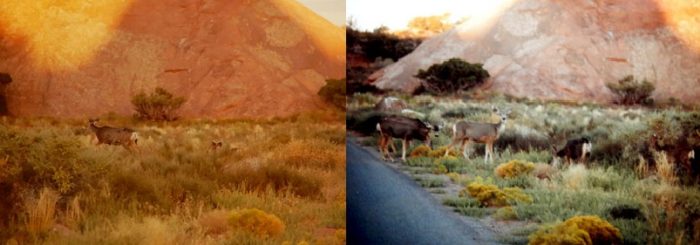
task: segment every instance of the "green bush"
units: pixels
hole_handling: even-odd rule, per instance
[[[451,59],[439,64],[435,64],[429,67],[428,70],[421,70],[414,76],[423,80],[422,87],[426,92],[438,95],[450,94],[464,90],[468,90],[483,83],[490,76],[487,70],[483,69],[483,65],[478,63],[472,64],[458,58],[453,58]]]
[[[633,76],[629,75],[615,83],[611,83],[605,84],[609,89],[618,96],[616,103],[624,105],[635,105],[640,104],[649,105],[653,104],[653,100],[649,98],[651,94],[655,89],[654,85],[645,79],[641,81],[635,80]]]
[[[143,92],[141,92],[133,97],[132,98],[131,102],[136,111],[136,117],[143,120],[164,121],[171,121],[177,119],[175,111],[180,108],[185,101],[186,101],[184,97],[176,97],[163,88],[157,87],[154,92],[148,95]]]
[[[52,130],[19,130],[0,126],[0,181],[0,211],[0,231],[4,230],[5,222],[17,219],[21,212],[21,204],[25,194],[45,187],[55,190],[64,197],[71,197],[80,192],[88,190],[96,186],[99,180],[111,170],[108,165],[90,156],[83,154],[85,150],[76,138],[64,136],[69,130],[59,132]]]
[[[326,85],[319,90],[318,95],[320,96],[329,103],[339,108],[344,109],[346,108],[346,79],[326,79]]]

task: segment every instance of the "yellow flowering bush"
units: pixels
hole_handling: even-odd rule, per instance
[[[502,178],[511,178],[531,173],[535,169],[535,164],[531,162],[527,162],[519,160],[512,160],[508,162],[501,164],[495,168],[495,175],[496,175]]]
[[[429,157],[434,158],[439,158],[444,156],[446,151],[448,150],[446,146],[443,146],[429,152],[428,155]],[[458,156],[458,152],[457,152],[452,149],[450,149],[448,155],[449,156],[455,157]]]
[[[425,145],[421,145],[413,149],[409,155],[411,158],[418,157],[427,157],[428,155],[432,150],[431,148]]]
[[[545,226],[533,234],[529,238],[529,244],[533,245],[542,244],[622,244],[622,236],[619,230],[608,222],[596,216],[575,216],[565,221],[553,226]]]
[[[285,229],[284,223],[276,216],[257,209],[244,209],[232,211],[229,222],[234,228],[242,229],[261,237],[270,237],[279,235],[283,233]]]
[[[475,181],[471,182],[465,189],[460,192],[460,196],[466,196],[467,194],[478,200],[482,205],[490,207],[501,207],[506,206],[515,201],[532,202],[532,198],[528,195],[522,192],[521,188],[513,187],[509,187],[501,189],[496,186],[497,185],[484,183],[482,179],[479,176]]]

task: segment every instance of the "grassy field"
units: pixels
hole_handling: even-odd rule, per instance
[[[97,145],[87,127],[87,120],[18,119],[0,118],[0,221],[0,241],[9,244],[45,243],[52,244],[293,244],[345,244],[345,126],[342,112],[319,112],[300,115],[292,118],[271,120],[183,121],[168,123],[144,123],[122,118],[102,118],[101,125],[127,126],[137,130],[140,135],[137,151],[131,152],[119,146]],[[211,140],[220,140],[224,142],[220,149],[210,150]]]
[[[496,228],[502,235],[501,240],[508,243],[521,244],[533,241],[537,230],[552,231],[553,226],[573,217],[592,215],[599,217],[619,230],[625,244],[697,244],[700,240],[700,191],[698,185],[692,183],[685,168],[676,164],[674,150],[678,143],[697,145],[699,137],[692,131],[700,129],[700,112],[674,107],[659,109],[611,107],[589,104],[532,101],[495,96],[480,100],[396,95],[407,101],[409,108],[424,114],[424,119],[433,123],[444,123],[445,128],[433,142],[434,149],[426,149],[417,141],[410,147],[412,155],[406,162],[389,163],[400,169],[460,214],[479,218],[485,224]],[[453,157],[442,157],[439,147],[446,146],[450,142],[451,127],[457,120],[497,122],[490,112],[492,106],[512,110],[506,128],[495,145],[496,156],[490,165],[483,162],[483,145],[474,145],[469,159],[464,159],[460,153],[455,152]],[[591,161],[585,166],[581,165],[552,167],[549,163],[552,159],[551,145],[562,147],[568,138],[588,136],[593,144]],[[372,132],[371,123],[362,123],[378,114],[371,109],[380,97],[369,94],[356,94],[349,99],[347,128],[360,132]],[[648,140],[655,133],[661,145],[665,145],[666,151],[648,150]],[[357,139],[365,144],[373,146],[377,144],[377,134]],[[519,169],[498,166],[515,160],[527,168]],[[649,165],[648,153],[653,159],[655,166]],[[396,140],[397,146],[400,152],[400,142]]]

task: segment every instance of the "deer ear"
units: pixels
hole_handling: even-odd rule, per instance
[[[492,105],[492,107],[491,107],[493,112],[498,112],[498,108]]]

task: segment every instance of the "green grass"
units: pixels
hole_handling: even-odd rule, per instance
[[[639,108],[607,107],[602,105],[546,102],[497,96],[487,100],[466,100],[425,96],[406,97],[410,108],[425,114],[431,122],[444,122],[446,127],[433,142],[434,148],[450,144],[451,125],[459,120],[494,122],[489,112],[492,106],[511,109],[508,124],[495,145],[496,151],[493,163],[484,164],[483,159],[483,145],[473,143],[469,159],[464,159],[460,153],[457,161],[447,163],[449,172],[460,173],[458,183],[465,186],[480,177],[500,188],[511,187],[522,188],[524,193],[532,197],[532,202],[518,202],[513,205],[518,220],[534,223],[521,230],[512,230],[510,235],[502,236],[506,243],[522,244],[527,240],[527,236],[537,230],[539,225],[562,221],[577,215],[597,215],[615,225],[622,233],[625,244],[694,244],[700,242],[700,224],[693,226],[700,212],[700,186],[681,183],[669,185],[652,172],[642,173],[635,170],[646,143],[652,134],[657,134],[662,144],[677,145],[700,145],[700,135],[693,135],[688,129],[700,128],[700,113],[676,107],[660,108]],[[536,163],[548,163],[552,160],[551,146],[562,147],[568,138],[587,136],[593,140],[593,154],[586,167],[564,167],[549,170],[548,179],[539,179],[533,175],[504,179],[495,176],[494,169],[499,164],[515,159]],[[455,195],[444,198],[443,204],[466,216],[477,217],[493,217],[497,209],[483,207],[471,196],[459,197]],[[628,220],[612,218],[610,209],[620,206],[638,207],[643,216],[639,219]],[[411,174],[434,170],[436,160],[428,157],[419,157],[408,160]],[[349,111],[366,110],[379,98],[366,94],[361,94],[362,104],[349,97]]]

